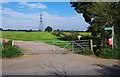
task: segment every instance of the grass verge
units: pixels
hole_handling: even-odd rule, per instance
[[[4,39],[3,41],[0,45],[1,50],[0,51],[0,57],[3,58],[8,58],[17,57],[22,55],[22,53],[19,47],[17,46],[12,46],[12,40],[7,41],[7,43]]]

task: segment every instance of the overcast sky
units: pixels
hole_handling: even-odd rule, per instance
[[[82,18],[82,14],[75,13],[77,12],[71,7],[71,6],[69,2],[2,2],[2,6],[0,7],[0,11],[2,11],[0,15],[2,16],[0,16],[2,19],[2,28],[5,29],[39,29],[40,23],[40,13],[44,14],[43,15],[43,28],[46,28],[48,26],[54,27],[52,28],[55,29],[72,30],[84,30],[82,31],[86,30],[89,25],[85,22],[83,16]]]

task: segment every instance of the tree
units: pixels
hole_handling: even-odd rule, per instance
[[[83,17],[85,18],[85,21],[91,25],[98,26],[96,27],[101,26],[106,27],[107,25],[114,26],[115,28],[116,45],[116,46],[120,47],[120,42],[119,44],[120,38],[120,34],[119,36],[120,32],[120,24],[119,26],[120,22],[119,24],[120,20],[120,2],[91,2],[93,3],[87,2],[78,2],[80,3],[76,2],[71,2],[73,8],[74,6],[75,8],[75,10],[79,13],[83,13]],[[91,20],[92,19],[94,20]]]
[[[52,31],[52,27],[49,26],[45,28],[45,31],[51,32]]]
[[[3,31],[3,28],[0,28],[0,31]]]

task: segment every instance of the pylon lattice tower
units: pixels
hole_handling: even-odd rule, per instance
[[[40,14],[40,23],[39,30],[43,31],[43,16],[44,15]]]

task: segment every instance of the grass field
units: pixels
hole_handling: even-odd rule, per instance
[[[2,31],[2,36],[0,36],[0,37],[5,38],[17,40],[25,40],[32,41],[39,40],[37,41],[48,40],[58,40],[59,37],[52,34],[53,33],[45,32],[23,32],[19,31],[21,32],[17,31]],[[78,33],[82,36],[91,36],[91,33],[89,32],[80,32]],[[0,32],[1,34],[1,30]]]
[[[58,36],[56,36],[51,33],[47,32],[28,32],[14,31],[2,31],[2,38],[5,38],[15,40],[31,41],[40,41],[45,42],[50,44],[59,46],[63,48],[63,47],[71,49],[71,47],[70,42],[66,41],[59,40],[58,38],[61,38]],[[90,36],[90,33],[86,32],[80,32],[79,34],[83,36]]]
[[[31,41],[34,41],[41,42],[41,41],[49,44],[58,46],[62,48],[66,48],[70,50],[72,50],[73,48],[71,44],[71,41],[65,41],[58,39],[61,37],[53,35],[52,33],[46,32],[23,32],[19,31],[21,32],[15,31],[2,31],[2,38],[5,38],[15,40]],[[116,50],[115,49],[113,54],[112,52],[114,51],[110,49],[109,50],[105,49],[102,50],[103,54],[102,52],[99,57],[110,58],[115,58],[116,59],[120,58],[120,56],[115,56],[119,54],[118,50],[120,49]],[[84,50],[84,53],[83,52],[81,53],[80,48],[77,47],[77,48],[74,47],[74,51],[78,52],[76,53],[80,52],[79,54],[88,54],[92,52],[93,51],[88,50]],[[91,33],[87,32],[80,32],[79,35],[87,37],[85,36],[91,36]],[[0,49],[3,49],[1,48],[2,46],[2,44],[0,42]],[[1,34],[0,36],[1,38]],[[1,52],[0,54],[1,56]]]
[[[49,40],[57,40],[59,37],[47,32],[22,32],[8,31],[3,31],[2,34],[2,38],[5,38],[17,40],[23,40],[32,41],[36,41]]]
[[[91,36],[91,32],[80,32],[78,33],[82,36]]]

